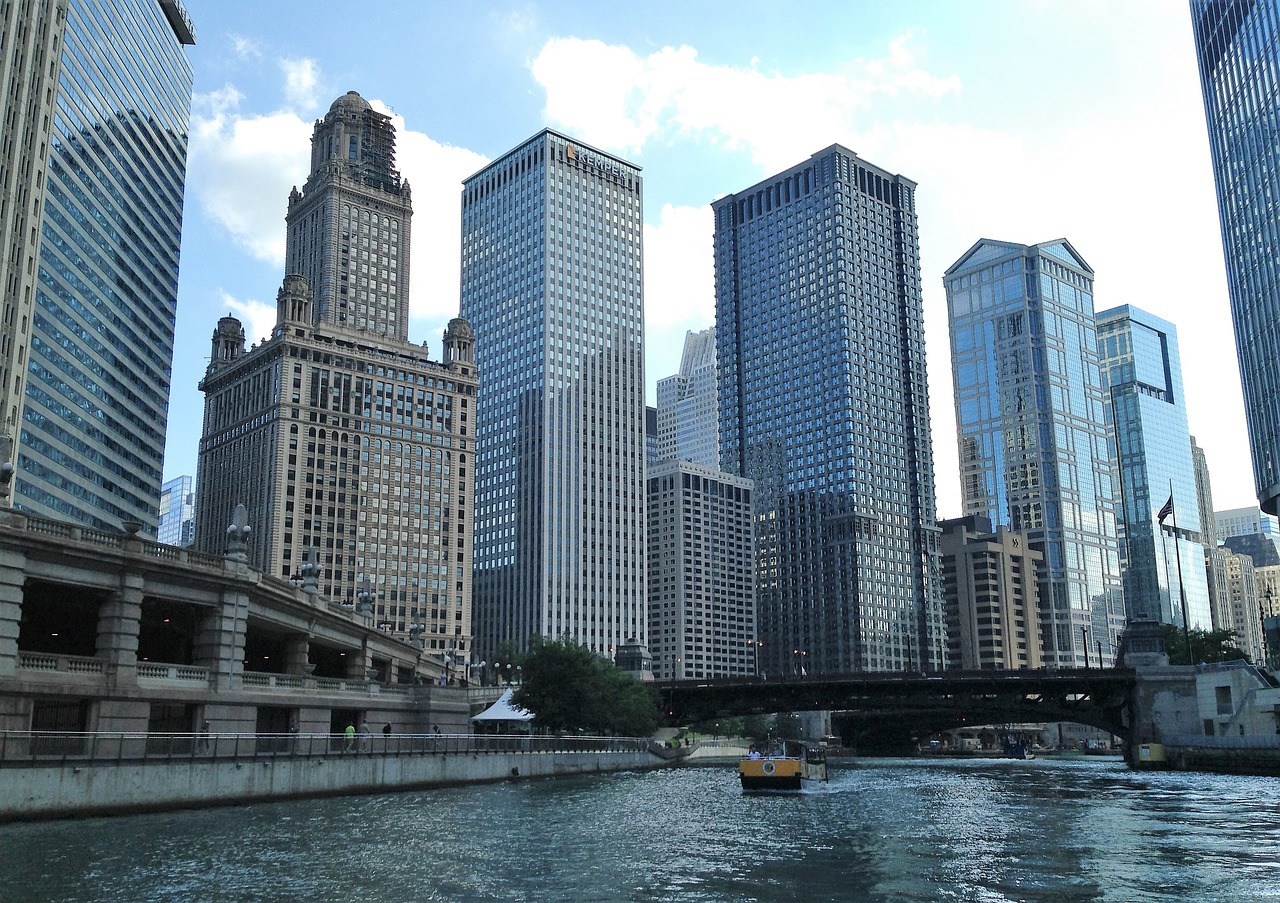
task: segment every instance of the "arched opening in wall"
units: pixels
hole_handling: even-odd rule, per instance
[[[92,657],[96,654],[99,607],[109,596],[105,591],[66,584],[56,584],[30,579],[24,586],[21,618],[19,626],[18,647],[21,652],[88,657]]]
[[[313,674],[316,678],[344,679],[349,676],[348,669],[354,665],[348,665],[348,659],[357,655],[359,650],[351,650],[329,646],[312,639],[309,644],[308,651],[309,664],[314,665]]]
[[[138,660],[159,663],[185,665],[193,664],[194,642],[197,623],[197,613],[193,606],[164,599],[148,599],[142,601],[139,631]]]
[[[286,661],[287,641],[289,634],[269,631],[251,623],[247,625],[243,666],[245,672],[252,672],[274,674],[287,674]]]

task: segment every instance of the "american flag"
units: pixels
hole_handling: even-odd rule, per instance
[[[1174,511],[1174,502],[1172,494],[1171,494],[1168,500],[1159,511],[1157,516],[1159,524],[1163,526],[1164,522]]]

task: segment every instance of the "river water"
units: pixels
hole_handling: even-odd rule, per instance
[[[488,785],[115,818],[0,826],[0,899],[6,903],[62,901],[547,901],[931,901],[1280,901],[1280,779],[1176,773],[1133,773],[1115,759],[1068,760],[838,760],[826,789],[796,797],[743,797],[733,767],[705,767]]]

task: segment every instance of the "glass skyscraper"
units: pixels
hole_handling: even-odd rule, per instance
[[[1253,463],[1256,493],[1261,508],[1271,515],[1280,513],[1280,235],[1275,199],[1280,198],[1280,167],[1277,163],[1276,136],[1280,118],[1280,5],[1274,0],[1191,0],[1190,5],[1214,170],[1231,305]]]
[[[1186,604],[1185,626],[1212,629],[1212,621],[1201,536],[1202,518],[1182,383],[1176,330],[1172,323],[1127,304],[1096,315],[1098,349],[1108,422],[1112,427],[1111,457],[1118,488],[1115,498],[1127,614],[1184,627],[1183,598]],[[1161,521],[1158,515],[1171,498],[1174,506]]]
[[[759,668],[766,673],[811,673],[941,667],[944,652],[931,439],[927,393],[914,182],[869,164],[847,149],[834,144],[807,161],[713,204],[721,468],[755,481]]]
[[[630,639],[645,642],[645,416],[642,315],[642,181],[638,167],[551,130],[543,130],[465,181],[462,199],[461,310],[476,332],[476,362],[482,374],[478,403],[474,591],[478,655],[490,655],[504,639],[525,646],[533,635],[571,638],[605,656]]]
[[[68,0],[48,152],[47,176],[13,499],[16,508],[112,530],[132,519],[153,533],[157,522],[170,385],[192,71],[182,47],[195,41],[180,4],[161,0]]]
[[[719,470],[719,445],[715,334],[714,327],[697,332],[687,332],[679,373],[659,380],[657,384],[657,417],[658,459],[674,458],[701,464],[714,470]]]
[[[1085,667],[1087,648],[1109,665],[1125,620],[1116,536],[1112,481],[1093,305],[1093,271],[1065,239],[1030,246],[982,239],[966,252],[943,276],[947,294],[964,515],[983,515],[995,524],[1026,532],[1030,544],[1045,555],[1039,588],[1045,665]]]

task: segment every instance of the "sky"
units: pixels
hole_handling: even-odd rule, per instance
[[[352,89],[395,118],[398,168],[412,186],[414,206],[410,338],[441,359],[443,326],[459,311],[460,181],[548,125],[644,168],[644,264],[647,397],[652,405],[656,380],[677,372],[685,332],[714,325],[711,203],[840,142],[873,164],[916,181],[938,517],[961,514],[943,272],[981,237],[1030,244],[1065,236],[1094,269],[1096,310],[1132,303],[1177,325],[1190,428],[1207,454],[1217,510],[1255,505],[1206,130],[1187,5],[1177,0],[944,0],[719,3],[435,2],[332,3],[327,0],[185,0],[198,40],[188,51],[195,77],[165,478],[195,473],[204,399],[199,389],[217,319],[229,314],[242,319],[252,342],[270,334],[282,277],[287,196],[306,179],[312,126],[334,99]]]

